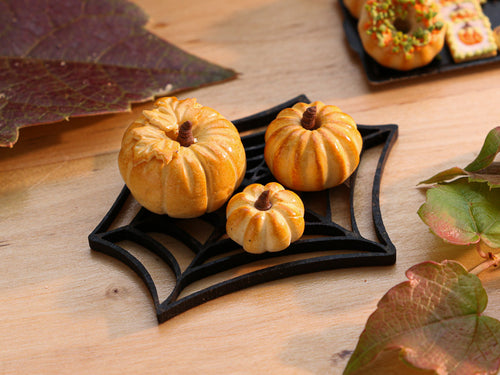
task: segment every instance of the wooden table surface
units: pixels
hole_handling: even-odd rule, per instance
[[[196,97],[200,103],[216,109],[230,119],[240,118],[277,105],[299,94],[338,106],[361,124],[399,124],[399,136],[386,165],[381,187],[381,208],[387,230],[397,249],[397,263],[393,266],[333,270],[291,277],[236,292],[203,304],[159,325],[146,287],[131,270],[113,258],[90,250],[87,238],[114,201],[123,185],[117,166],[117,156],[123,131],[151,102],[134,105],[129,113],[72,119],[64,122],[21,129],[19,142],[12,149],[0,148],[0,322],[0,374],[223,374],[269,373],[278,374],[341,374],[370,314],[375,310],[377,302],[393,286],[405,280],[405,270],[420,261],[454,259],[471,268],[481,261],[474,249],[447,245],[430,233],[416,213],[425,195],[416,183],[450,166],[464,166],[476,156],[488,131],[500,124],[500,71],[498,64],[377,86],[369,85],[358,57],[349,48],[343,32],[341,8],[335,0],[242,0],[230,2],[222,0],[171,1],[135,0],[151,16],[148,30],[191,53],[239,72],[236,80],[177,94],[179,98]],[[500,319],[500,272],[492,271],[480,275],[490,298],[486,314]],[[370,219],[360,221],[360,227],[370,233]]]

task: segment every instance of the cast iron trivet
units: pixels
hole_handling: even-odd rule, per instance
[[[320,214],[306,206],[306,225],[303,238],[293,243],[285,250],[277,253],[249,254],[225,235],[225,207],[213,213],[204,215],[200,219],[211,224],[213,230],[207,241],[202,243],[182,229],[182,219],[174,219],[164,215],[155,215],[142,207],[128,225],[108,230],[121,211],[130,193],[126,185],[110,210],[88,238],[91,249],[105,253],[119,260],[136,272],[146,285],[153,299],[159,324],[189,309],[216,298],[254,285],[295,275],[333,269],[350,267],[392,265],[396,261],[396,250],[384,227],[379,205],[379,190],[383,168],[389,152],[397,137],[398,125],[358,126],[364,140],[363,151],[378,145],[383,145],[375,173],[372,188],[372,218],[379,243],[362,237],[357,226],[353,206],[356,171],[351,177],[349,183],[351,231],[331,221],[330,199],[325,199],[326,213]],[[168,265],[175,276],[176,282],[171,293],[166,300],[160,302],[153,278],[144,265],[128,251],[118,244],[123,241],[132,241],[154,253]],[[263,159],[264,139],[264,130],[241,137],[247,153],[247,169],[246,176],[239,191],[252,182],[265,183],[274,180]],[[181,292],[190,284],[216,274],[258,261],[298,254],[302,254],[302,259],[286,261],[213,284],[206,288],[179,298]],[[281,110],[299,102],[310,102],[306,96],[302,95],[287,102],[263,112],[233,122],[240,132],[267,126]],[[161,233],[171,236],[185,245],[192,253],[192,260],[186,269],[182,272],[178,261],[170,250],[153,237],[149,233]]]
[[[454,62],[450,51],[446,43],[444,47],[432,62],[425,66],[407,71],[400,71],[382,66],[369,56],[364,49],[357,30],[357,25],[358,21],[349,13],[342,0],[339,0],[344,18],[343,25],[344,31],[348,42],[351,48],[359,55],[368,79],[373,84],[381,84],[404,79],[415,78],[428,75],[432,75],[477,66],[485,65],[500,61],[500,54],[496,56],[492,57],[458,63]],[[490,0],[481,5],[483,12],[490,20],[492,28],[500,25],[500,0]]]

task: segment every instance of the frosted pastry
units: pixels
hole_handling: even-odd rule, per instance
[[[446,37],[447,42],[454,61],[458,63],[461,62],[491,57],[497,54],[497,47],[489,19],[484,16],[462,21],[448,22]]]
[[[441,7],[440,13],[442,17],[445,22],[453,22],[464,21],[476,18],[484,15],[480,6],[477,0],[456,0],[454,1],[448,1],[442,4]]]

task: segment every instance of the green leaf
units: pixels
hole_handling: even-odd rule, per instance
[[[500,187],[500,162],[494,162],[495,157],[500,151],[500,127],[496,127],[490,131],[486,137],[482,147],[476,159],[464,168],[454,167],[441,172],[423,181],[419,182],[419,184],[427,184],[440,183],[453,180],[460,177],[468,177],[470,182],[486,182],[490,188],[496,188]]]
[[[469,177],[469,181],[474,182],[486,182],[490,188],[496,188],[500,187],[500,162],[494,162],[487,167],[478,171],[477,173],[473,172],[466,172]]]
[[[452,180],[458,177],[461,177],[468,174],[467,173],[464,169],[458,167],[454,167],[449,169],[448,169],[441,172],[437,174],[426,180],[419,182],[419,184],[431,184],[443,182]]]
[[[468,177],[469,182],[483,182],[487,183],[490,188],[496,188],[500,187],[500,163],[494,161],[492,164],[485,168],[476,172],[470,172],[458,167],[454,167],[441,172],[428,179],[421,182],[418,184],[428,184],[441,183],[454,180],[460,177]]]
[[[425,203],[419,208],[418,213],[420,217],[430,228],[433,233],[450,243],[460,245],[466,245],[475,244],[482,241],[490,247],[495,248],[500,247],[500,191],[496,189],[490,190],[487,184],[475,182],[468,182],[466,178],[461,178],[450,183],[437,185],[427,190]]]
[[[479,154],[474,161],[465,167],[465,170],[469,172],[478,172],[483,169],[487,167],[492,163],[496,156],[500,151],[500,126],[491,130],[488,134],[482,147]]]
[[[194,56],[159,38],[144,28],[148,18],[139,7],[125,0],[55,0],[33,1],[5,0],[0,2],[0,146],[11,146],[17,141],[19,128],[26,126],[59,121],[70,117],[128,111],[131,103],[147,101],[154,97],[227,80],[236,77],[235,72]]]
[[[443,263],[425,262],[410,268],[406,273],[409,280],[390,289],[379,302],[376,310],[369,318],[355,350],[346,367],[343,375],[360,374],[372,374],[382,367],[388,368],[387,358],[417,369],[433,370],[436,374],[462,375],[477,374],[496,374],[500,365],[500,321],[482,314],[487,304],[487,295],[478,277],[467,272],[457,261],[444,261]],[[400,356],[388,356],[383,354],[398,351]]]

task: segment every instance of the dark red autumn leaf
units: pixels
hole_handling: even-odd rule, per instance
[[[148,17],[138,6],[123,0],[1,0],[0,5],[0,146],[12,146],[17,140],[19,127],[59,121],[70,117],[124,111],[128,110],[131,103],[149,100],[156,96],[227,80],[235,77],[235,71],[221,67],[187,53],[144,29]]]

